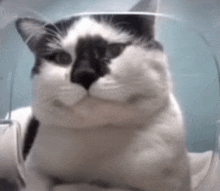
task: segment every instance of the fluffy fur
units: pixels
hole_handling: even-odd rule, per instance
[[[97,20],[90,16],[81,16],[73,22],[69,22],[65,34],[61,34],[58,25],[50,25],[56,29],[45,30],[46,22],[25,18],[17,21],[17,28],[22,37],[36,56],[35,72],[33,78],[33,95],[32,115],[38,120],[40,125],[36,138],[25,163],[27,169],[26,186],[25,191],[50,191],[55,184],[62,183],[86,183],[103,187],[111,187],[145,191],[165,191],[190,190],[189,170],[185,147],[184,128],[181,111],[173,94],[171,77],[169,71],[167,57],[151,36],[149,31],[149,38],[144,38],[136,35],[120,26],[121,21],[117,25],[109,20]],[[88,89],[81,84],[70,81],[74,65],[78,59],[76,52],[79,39],[93,38],[97,36],[110,44],[115,43],[129,43],[118,56],[110,60],[106,66],[109,72],[99,76]],[[67,65],[58,64],[44,56],[47,51],[52,53],[53,49],[65,50],[71,57],[71,63]],[[41,42],[41,37],[49,32],[51,36],[49,41]],[[46,44],[47,48],[44,52],[42,46]],[[36,49],[41,45],[40,52]],[[55,41],[52,37],[56,36]]]

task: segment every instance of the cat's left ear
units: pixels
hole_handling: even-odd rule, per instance
[[[33,52],[35,48],[35,47],[37,43],[41,38],[45,33],[46,35],[46,30],[45,28],[46,22],[38,20],[31,18],[20,18],[16,20],[15,25],[18,32],[22,38],[23,40]]]

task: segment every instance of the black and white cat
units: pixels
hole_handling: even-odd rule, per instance
[[[106,188],[118,188],[142,191],[190,191],[190,178],[189,167],[186,153],[183,121],[181,112],[173,94],[171,77],[169,71],[167,57],[163,50],[162,45],[154,39],[154,29],[155,17],[142,14],[123,13],[125,14],[106,14],[80,15],[59,21],[53,24],[30,18],[21,18],[16,21],[16,28],[21,36],[35,56],[36,61],[32,71],[33,83],[33,96],[32,113],[25,139],[23,153],[27,171],[25,191],[50,191],[55,184],[70,183],[86,183]]]

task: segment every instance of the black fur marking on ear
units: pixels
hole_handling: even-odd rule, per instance
[[[39,122],[35,117],[32,117],[32,118],[29,123],[27,129],[24,139],[24,141],[23,152],[22,152],[24,160],[26,159],[27,155],[28,155],[31,148],[32,147],[37,134],[40,123]]]
[[[96,21],[101,22],[106,21],[106,22],[111,24],[117,28],[119,28],[123,30],[123,31],[127,31],[128,33],[133,35],[138,38],[142,37],[143,38],[149,40],[153,39],[154,37],[154,30],[155,16],[144,15],[140,15],[124,14],[123,15],[119,14],[111,15],[105,14],[103,15],[94,15],[92,16]]]

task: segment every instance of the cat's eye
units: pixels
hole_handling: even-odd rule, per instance
[[[54,62],[58,64],[65,65],[67,65],[71,63],[72,61],[71,55],[68,53],[64,51],[60,51],[45,57],[45,58]]]
[[[124,50],[129,43],[111,43],[113,44],[109,44],[106,49],[106,58],[110,59],[118,57]]]

